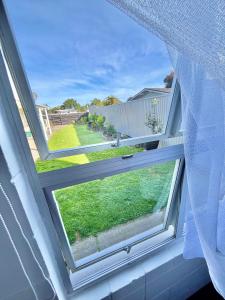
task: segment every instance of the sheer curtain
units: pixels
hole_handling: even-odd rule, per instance
[[[224,161],[225,143],[225,62],[225,1],[213,0],[209,1],[189,0],[108,0],[142,25],[165,41],[168,46],[181,88],[182,94],[182,110],[186,167],[189,197],[185,227],[185,238],[184,257],[188,258],[199,257],[205,257],[213,283],[218,292],[225,298],[225,175]]]

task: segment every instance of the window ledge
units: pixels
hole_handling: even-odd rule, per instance
[[[104,298],[112,294],[133,282],[133,281],[138,279],[142,277],[169,262],[173,260],[178,256],[182,255],[183,249],[183,238],[182,238],[171,241],[169,244],[167,244],[154,251],[150,255],[119,272],[110,275],[105,279],[91,286],[75,292],[70,295],[69,299],[74,299],[78,300],[91,299],[95,300]]]

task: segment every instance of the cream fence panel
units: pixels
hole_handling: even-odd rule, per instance
[[[168,95],[133,101],[128,102],[115,105],[107,106],[90,106],[88,111],[92,114],[103,115],[106,119],[106,123],[112,124],[117,131],[123,134],[125,134],[131,137],[144,136],[149,135],[153,133],[151,128],[149,128],[146,124],[149,114],[154,115],[158,122],[161,124],[162,130],[161,132],[165,131],[167,121],[172,97],[170,93]]]

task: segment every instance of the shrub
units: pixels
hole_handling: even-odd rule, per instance
[[[94,123],[92,122],[96,123],[98,115],[97,117],[97,114],[89,114],[88,117],[88,122]]]
[[[104,129],[104,134],[111,137],[116,137],[117,135],[117,133],[114,127],[114,126],[109,123],[108,123]]]
[[[153,112],[152,114],[150,113],[147,117],[147,121],[145,123],[146,126],[152,129],[152,133],[155,134],[162,132],[162,124],[157,118],[155,114]]]
[[[82,117],[77,121],[75,122],[78,124],[83,125],[88,123],[88,116],[84,116]]]
[[[105,117],[101,115],[100,114],[97,118],[96,122],[97,124],[98,129],[103,129],[105,120]]]

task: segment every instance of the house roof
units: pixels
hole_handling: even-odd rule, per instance
[[[166,94],[170,93],[171,89],[172,88],[145,88],[133,96],[129,97],[127,100],[127,101],[131,101],[135,100],[140,97],[148,93],[153,92],[161,94]]]
[[[48,105],[44,104],[35,104],[36,107],[49,109],[50,107]]]

